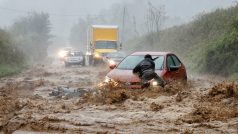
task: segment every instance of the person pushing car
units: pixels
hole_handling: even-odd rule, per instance
[[[139,63],[137,65],[133,70],[133,74],[138,74],[141,80],[142,85],[141,88],[146,88],[150,86],[150,85],[149,81],[153,79],[157,81],[160,86],[164,87],[164,80],[158,76],[155,72],[155,65],[154,60],[158,59],[157,58],[153,59],[151,55],[147,54],[143,57],[145,58]]]

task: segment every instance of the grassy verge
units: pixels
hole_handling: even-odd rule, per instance
[[[16,65],[12,65],[0,64],[0,77],[2,77],[12,75],[19,73],[22,69],[23,68]]]

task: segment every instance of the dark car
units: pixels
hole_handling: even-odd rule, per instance
[[[126,56],[126,54],[125,53],[120,51],[121,52],[116,52],[108,53],[106,54],[103,60],[105,61],[103,62],[106,62],[109,66],[116,65],[122,61]]]
[[[186,70],[184,65],[179,59],[176,55],[170,52],[135,52],[128,56],[116,66],[110,66],[111,70],[106,76],[105,81],[106,83],[111,81],[122,84],[123,85],[130,88],[141,88],[141,86],[140,82],[141,82],[140,78],[136,75],[132,73],[133,68],[141,61],[142,61],[144,57],[146,54],[150,54],[154,58],[159,57],[154,61],[155,63],[155,69],[156,73],[166,81],[175,80],[180,80],[187,81],[187,77]]]

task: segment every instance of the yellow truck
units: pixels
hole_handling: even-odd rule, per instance
[[[90,31],[90,43],[89,50],[92,55],[91,58],[92,63],[94,64],[102,62],[102,59],[105,54],[118,51],[120,48],[121,50],[121,45],[119,42],[119,30],[118,26],[110,25],[92,25]]]

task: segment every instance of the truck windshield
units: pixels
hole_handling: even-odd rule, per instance
[[[96,49],[117,49],[117,43],[114,41],[96,41],[95,48]]]

